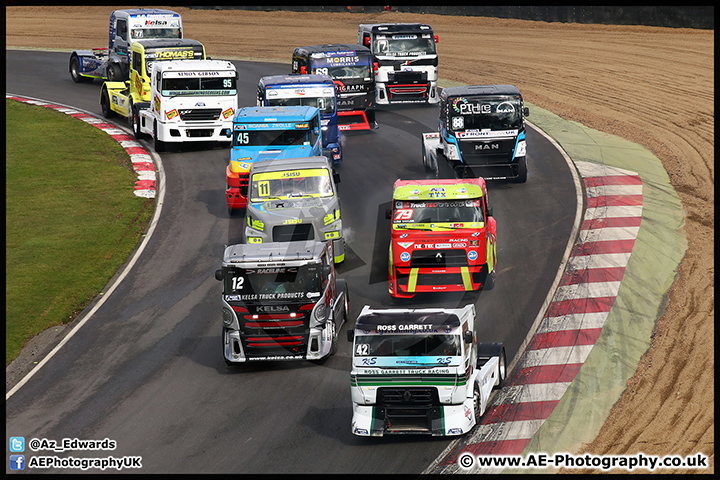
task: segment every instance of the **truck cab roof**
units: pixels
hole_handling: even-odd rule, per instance
[[[311,157],[291,158],[279,158],[259,161],[254,163],[252,167],[252,173],[260,173],[277,171],[306,169],[317,168],[328,168],[332,173],[332,167],[328,158],[324,156],[315,156]]]
[[[438,199],[438,192],[442,190],[443,199],[466,199],[479,198],[483,196],[485,182],[481,177],[458,180],[454,179],[407,180],[396,180],[393,187],[393,200],[423,200]]]
[[[521,95],[519,89],[513,85],[506,85],[498,84],[496,85],[481,85],[461,86],[444,88],[440,95],[442,100],[449,97],[460,96],[485,95]]]
[[[152,15],[170,15],[179,17],[180,15],[176,12],[164,9],[148,8],[137,8],[133,9],[126,9],[116,10],[113,12],[114,14],[125,13],[131,16]]]
[[[333,79],[329,75],[311,74],[285,74],[281,75],[263,76],[258,83],[266,87],[274,85],[301,84],[328,84],[334,86]]]
[[[321,45],[317,45],[298,47],[295,48],[295,54],[308,55],[319,53],[329,53],[347,51],[355,51],[356,53],[369,55],[371,54],[370,49],[359,44],[323,44]]]
[[[145,48],[163,48],[174,47],[197,46],[202,46],[202,43],[196,40],[184,38],[183,39],[167,38],[157,38],[155,39],[148,39],[138,40],[134,43],[141,45]]]
[[[370,31],[373,33],[400,33],[417,31],[418,32],[432,32],[432,27],[426,24],[416,23],[381,23],[379,24],[360,24],[358,28],[362,31]]]
[[[188,59],[186,60],[171,60],[155,63],[156,69],[162,72],[169,71],[197,71],[220,70],[230,70],[235,71],[236,69],[232,62],[225,60],[214,60],[192,59]]]
[[[318,115],[319,111],[316,107],[304,106],[270,106],[264,107],[252,106],[240,108],[234,117],[234,121],[239,123],[268,122],[303,122],[310,121]]]
[[[304,241],[274,242],[258,244],[237,244],[226,247],[223,257],[223,266],[227,266],[242,263],[264,263],[286,261],[299,261],[306,262],[312,260],[320,260],[324,252],[327,247],[327,243],[314,240],[306,240]]]

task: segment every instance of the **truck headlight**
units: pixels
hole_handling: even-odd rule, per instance
[[[231,326],[234,320],[234,316],[233,312],[229,309],[225,307],[222,310],[222,318],[224,326],[228,327]]]
[[[340,238],[340,232],[338,231],[329,231],[331,232],[326,232],[324,235],[324,239],[327,240],[335,239]]]
[[[454,159],[455,160],[459,159],[459,157],[456,145],[448,143],[447,146],[447,152],[446,156],[450,159]]]
[[[515,157],[522,157],[526,156],[526,140],[522,140],[518,142],[518,145],[516,150]]]
[[[327,321],[328,317],[328,306],[324,303],[324,299],[321,299],[316,306],[313,311],[313,320],[316,326],[320,326],[324,325]]]
[[[263,243],[263,239],[260,237],[249,237],[248,236],[247,241],[249,244],[256,244]]]

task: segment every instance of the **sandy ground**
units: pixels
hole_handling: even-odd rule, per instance
[[[649,149],[662,161],[686,211],[685,231],[690,245],[669,295],[668,308],[656,326],[651,345],[596,440],[581,450],[597,454],[620,454],[691,455],[701,452],[710,457],[711,468],[701,473],[714,472],[714,31],[650,27],[567,24],[486,18],[404,14],[396,12],[367,13],[314,13],[195,10],[171,7],[183,16],[186,37],[201,40],[212,57],[288,62],[294,46],[328,43],[356,43],[358,23],[382,22],[422,22],[432,25],[439,38],[440,78],[471,84],[505,83],[517,85],[528,102],[595,129],[625,138]],[[117,7],[6,7],[6,46],[72,50],[106,46],[109,13]]]

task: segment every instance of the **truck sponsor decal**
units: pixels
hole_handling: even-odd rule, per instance
[[[178,116],[179,114],[177,110],[178,109],[174,109],[165,113],[168,120],[170,120]]]
[[[232,108],[230,108],[222,112],[223,117],[226,119],[231,118],[234,114],[234,109]]]
[[[482,130],[467,130],[463,132],[456,132],[456,136],[461,139],[466,138],[489,138],[502,137],[517,136],[518,130],[516,129],[512,130],[492,131],[484,129]]]

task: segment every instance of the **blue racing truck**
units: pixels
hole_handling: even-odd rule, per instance
[[[527,154],[525,120],[529,113],[518,88],[512,85],[476,85],[445,88],[440,95],[439,132],[424,133],[422,141],[422,161],[427,171],[434,171],[438,178],[480,175],[486,180],[508,179],[519,184],[527,181]]]
[[[229,215],[233,214],[235,210],[246,208],[247,204],[249,173],[253,162],[268,159],[320,156],[322,152],[322,136],[320,114],[316,107],[305,106],[279,107],[244,107],[238,110],[233,119],[230,160],[226,170],[226,199]]]
[[[294,49],[292,59],[292,74],[311,74],[330,75],[333,79],[336,89],[339,130],[367,130],[378,127],[375,118],[375,87],[372,54],[369,48],[358,44],[324,44],[310,46],[298,47]]]
[[[323,155],[331,159],[334,165],[342,163],[342,148],[338,125],[338,116],[335,86],[332,78],[327,75],[314,75],[293,74],[289,75],[278,75],[262,77],[259,81],[257,92],[257,106],[310,106],[319,108],[322,125]]]

